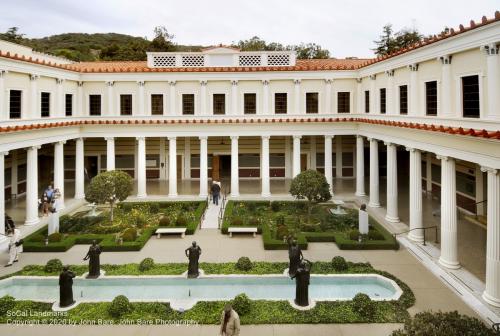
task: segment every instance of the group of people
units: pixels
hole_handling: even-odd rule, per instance
[[[44,191],[40,200],[39,201],[39,205],[41,209],[42,214],[45,218],[48,214],[57,212],[60,202],[61,193],[58,188],[54,189],[51,183]]]
[[[18,262],[19,253],[23,252],[22,251],[22,246],[23,242],[21,236],[20,230],[16,228],[13,219],[7,214],[5,214],[5,232],[7,237],[9,241],[8,247],[9,259],[8,263],[4,266],[7,267],[12,266],[14,262]]]

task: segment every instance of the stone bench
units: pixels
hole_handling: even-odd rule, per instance
[[[235,233],[252,233],[255,238],[258,231],[259,230],[255,227],[229,227],[228,229],[229,237],[232,237],[232,234]]]
[[[161,234],[181,234],[182,239],[183,238],[185,237],[186,229],[187,228],[158,228],[155,232],[156,235],[157,233],[157,239],[161,238]]]

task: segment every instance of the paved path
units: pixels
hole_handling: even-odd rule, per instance
[[[217,229],[218,227],[218,220],[221,207],[221,203],[220,201],[218,205],[215,205],[211,200],[209,203],[208,209],[206,210],[205,217],[201,224],[201,228],[204,229]]]

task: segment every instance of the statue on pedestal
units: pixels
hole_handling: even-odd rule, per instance
[[[100,246],[101,245],[97,244],[96,240],[93,240],[92,245],[91,245],[87,254],[84,258],[83,260],[89,260],[89,273],[87,277],[88,278],[94,279],[99,277],[100,275],[100,255],[102,251]]]
[[[289,250],[288,248],[289,260],[289,276],[293,277],[296,274],[298,266],[303,259],[303,255],[300,246],[298,245],[296,240],[289,237],[288,240]]]
[[[63,266],[63,270],[60,274],[59,278],[60,298],[59,307],[66,307],[70,306],[76,302],[73,298],[73,292],[72,288],[73,284],[73,278],[75,278],[75,273],[69,270],[69,266]]]
[[[294,302],[299,306],[305,307],[309,305],[309,300],[308,289],[310,281],[310,272],[312,264],[310,261],[304,259],[300,263],[295,275],[290,278],[297,280],[296,281],[296,296]]]
[[[185,250],[185,254],[189,259],[188,274],[188,278],[197,278],[199,275],[199,259],[202,251],[195,241],[193,241],[191,246]]]

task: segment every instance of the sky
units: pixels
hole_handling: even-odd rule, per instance
[[[416,0],[412,1],[398,0],[250,0],[243,1],[235,0],[90,0],[81,1],[66,0],[0,0],[0,33],[15,25],[28,37],[41,37],[69,32],[96,33],[112,32],[152,38],[154,26],[164,26],[175,36],[174,41],[180,44],[205,45],[228,44],[254,36],[286,44],[298,44],[302,42],[314,42],[329,50],[333,57],[341,58],[350,56],[373,57],[374,40],[378,39],[384,25],[391,22],[395,30],[407,27],[415,27],[424,35],[440,33],[445,26],[456,27],[460,24],[468,25],[471,18],[478,22],[483,15],[493,18],[495,10],[500,10],[500,0]]]

